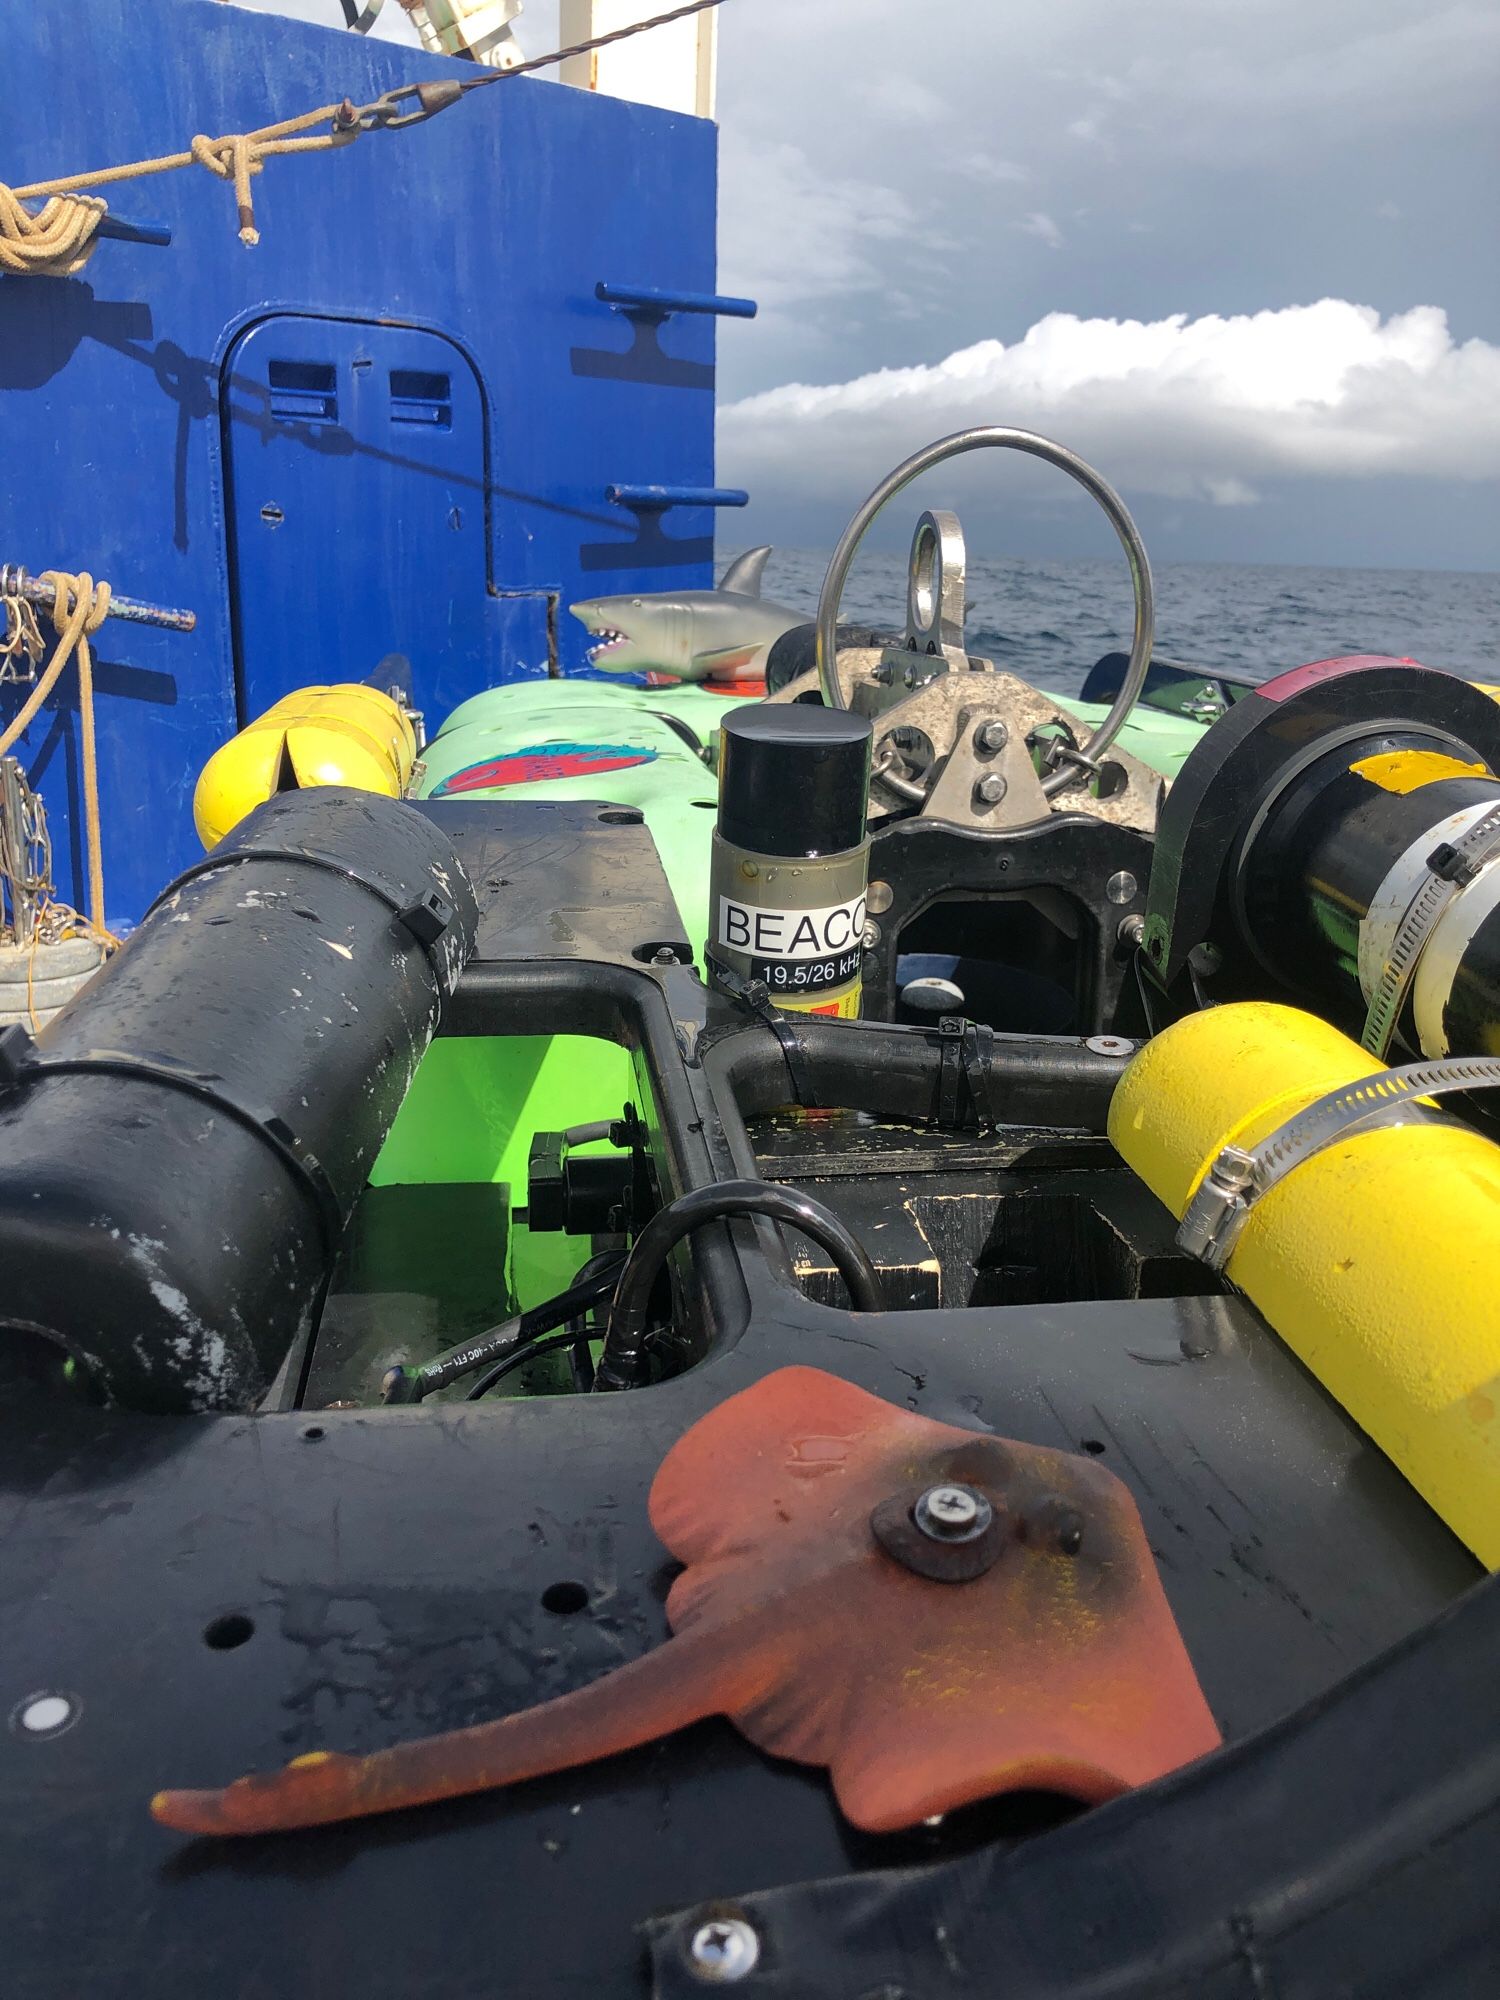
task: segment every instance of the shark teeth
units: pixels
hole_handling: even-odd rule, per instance
[[[604,655],[617,649],[628,641],[628,634],[607,627],[595,635],[595,643],[586,648],[586,656],[591,664]]]

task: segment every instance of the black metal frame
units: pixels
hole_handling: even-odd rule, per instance
[[[1420,1991],[1477,1991],[1493,1938],[1472,1925],[1474,1881],[1489,1899],[1498,1840],[1493,1799],[1460,1774],[1464,1754],[1486,1775],[1494,1757],[1493,1649],[1500,1595],[1401,1479],[1234,1296],[859,1316],[802,1296],[771,1224],[705,1228],[678,1258],[699,1364],[661,1386],[616,1396],[161,1420],[21,1397],[0,1406],[0,1575],[6,1607],[0,1847],[9,1893],[6,2000],[296,1992],[367,1996],[592,1993],[600,2000],[691,1991],[682,1942],[702,1908],[745,1897],[767,1947],[745,1990],[821,1994],[1071,1993],[1120,1971],[1122,1992],[1255,1991],[1260,1907],[1294,1854],[1311,1871],[1346,1853],[1347,1821],[1383,1798],[1403,1815],[1390,1840],[1347,1862],[1370,1953],[1438,1972]],[[721,1398],[790,1361],[811,1364],[945,1420],[1045,1444],[1098,1449],[1134,1492],[1187,1645],[1232,1746],[1221,1757],[1011,1852],[1015,1835],[1057,1825],[1047,1802],[1014,1799],[899,1838],[862,1837],[840,1820],[822,1774],[765,1759],[724,1723],[516,1791],[279,1839],[186,1844],[152,1825],[146,1801],[163,1784],[215,1783],[317,1748],[358,1751],[513,1710],[589,1680],[664,1639],[668,1564],[645,1516],[650,1481],[671,1443]],[[741,1111],[777,1096],[785,1060],[766,1029],[715,1012],[689,969],[641,967],[635,946],[679,931],[649,839],[596,808],[524,806],[435,811],[456,836],[483,903],[481,954],[459,985],[446,1032],[603,1034],[632,1050],[664,1197],[754,1166]],[[944,1057],[930,1035],[806,1024],[807,1057],[835,1097],[873,1066],[932,1104]],[[1071,1064],[1073,1105],[1087,1114],[1104,1072],[1076,1045],[998,1045],[999,1096],[1050,1101]],[[1461,1880],[1383,1913],[1376,1866],[1425,1826],[1464,1840]],[[1207,1931],[1240,1985],[1149,1983]],[[1276,1991],[1329,1991],[1321,1942],[1277,1943]],[[42,1690],[70,1700],[71,1727],[29,1740],[19,1711]],[[557,915],[588,904],[571,956],[559,955]],[[639,1928],[671,1908],[688,1913],[658,1925],[646,1965]]]
[[[897,1012],[897,962],[903,935],[925,911],[941,901],[1025,900],[1040,890],[1061,894],[1076,912],[1080,928],[1075,991],[1080,1032],[1089,1036],[1114,1028],[1132,955],[1119,943],[1120,924],[1144,910],[1152,860],[1152,842],[1142,833],[1088,815],[1055,813],[1035,825],[996,833],[918,817],[894,820],[876,834],[871,848],[870,880],[889,884],[894,899],[877,917],[880,935],[865,959],[865,1013],[893,1020]],[[1106,885],[1121,871],[1135,875],[1137,892],[1123,903],[1112,902]]]

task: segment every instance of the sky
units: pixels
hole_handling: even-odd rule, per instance
[[[1124,495],[1157,558],[1500,569],[1500,8],[1484,0],[1015,0],[726,0],[720,15],[720,288],[759,299],[758,319],[721,325],[718,478],[753,492],[735,537],[826,547],[869,485],[916,446],[969,423],[1035,428],[1083,452]],[[1063,475],[1012,454],[984,453],[914,489],[917,504],[959,504],[977,552],[1044,556],[1107,553],[1112,533]],[[528,54],[556,45],[557,0],[531,0],[516,27]],[[338,22],[337,0],[252,0],[261,9]],[[379,31],[404,40],[412,29],[391,0]],[[911,509],[898,506],[888,544],[905,545]]]

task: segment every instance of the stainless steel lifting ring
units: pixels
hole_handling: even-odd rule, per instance
[[[1154,597],[1149,563],[1142,540],[1125,506],[1111,486],[1076,453],[1037,434],[1006,427],[974,427],[931,443],[897,466],[868,496],[851,520],[833,553],[819,599],[816,633],[816,660],[824,705],[836,708],[847,707],[836,668],[836,639],[838,616],[849,569],[867,530],[884,506],[920,474],[958,455],[983,447],[1014,449],[1039,458],[1067,472],[1096,500],[1113,525],[1130,565],[1134,595],[1135,625],[1127,667],[1118,693],[1105,718],[1077,753],[1060,743],[1047,753],[1054,767],[1041,783],[1048,797],[1076,782],[1108,749],[1140,695],[1150,662],[1154,633]]]

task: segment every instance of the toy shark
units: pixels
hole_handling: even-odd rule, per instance
[[[687,681],[762,679],[769,650],[782,634],[807,622],[807,616],[762,598],[759,591],[770,547],[758,547],[735,559],[717,589],[603,598],[576,602],[570,608],[596,642],[586,651],[590,664],[612,673],[662,673]]]

